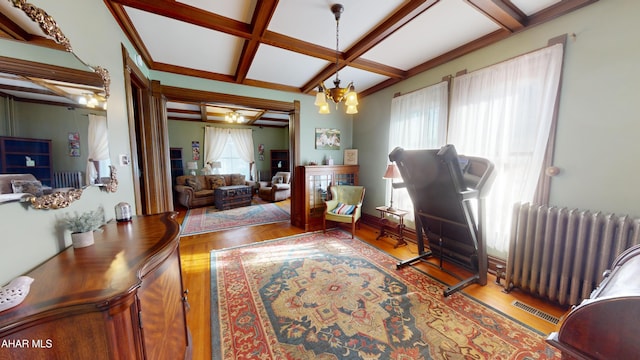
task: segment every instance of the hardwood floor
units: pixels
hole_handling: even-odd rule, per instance
[[[210,251],[224,248],[305,233],[302,229],[293,226],[289,223],[278,223],[183,237],[180,246],[184,287],[189,290],[188,297],[190,309],[186,315],[193,342],[193,360],[211,360],[210,279]],[[515,299],[556,317],[562,317],[569,310],[515,290],[508,294],[502,292],[503,287],[495,283],[495,277],[490,274],[487,286],[472,284],[463,290],[468,295],[545,334],[555,331],[560,327],[511,305]],[[378,230],[364,224],[355,232],[359,238],[400,259],[413,258],[417,253],[417,246],[412,244],[394,249],[395,240],[384,238],[377,240]],[[435,266],[419,263],[417,267],[447,284],[456,284],[458,280]],[[444,268],[459,276],[464,276],[466,272],[451,265],[445,264]],[[181,223],[186,213],[185,209],[177,209],[179,213],[178,219]],[[432,258],[433,264],[438,263]]]

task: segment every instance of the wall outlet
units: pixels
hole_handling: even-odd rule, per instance
[[[130,159],[128,154],[120,154],[119,157],[120,161],[120,165],[123,166],[128,166],[130,163]]]

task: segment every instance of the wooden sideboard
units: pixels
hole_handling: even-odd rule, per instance
[[[294,170],[292,199],[291,204],[292,224],[308,231],[318,230],[322,228],[322,213],[324,210],[324,201],[327,195],[327,188],[332,185],[358,185],[359,165],[318,165],[316,166],[296,166]]]
[[[570,312],[564,320],[558,332],[551,333],[546,341],[562,352],[563,359],[637,359],[640,352],[640,342],[638,342],[638,333],[640,329],[640,267],[640,245],[635,245],[618,256],[612,265],[611,270],[606,272],[603,281],[592,293],[589,299],[585,299]]]
[[[112,222],[104,226],[104,231],[95,233],[95,244],[85,248],[68,248],[25,275],[34,278],[29,294],[20,305],[0,313],[0,359],[177,359],[190,358],[191,348],[186,320],[186,294],[183,289],[179,251],[179,224],[175,221],[176,212],[156,215],[134,217],[131,222],[120,223]]]

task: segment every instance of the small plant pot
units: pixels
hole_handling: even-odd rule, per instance
[[[77,233],[73,233],[71,234],[72,244],[74,248],[83,248],[94,244],[94,236],[93,231],[88,231],[90,232]]]

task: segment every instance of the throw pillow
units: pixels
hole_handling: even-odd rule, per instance
[[[351,215],[354,211],[356,206],[355,205],[351,205],[340,203],[338,203],[336,207],[331,212],[336,214],[347,215]]]
[[[37,180],[11,180],[12,187],[13,193],[29,193],[33,195],[38,197],[43,195],[42,183]]]
[[[198,178],[193,177],[195,178],[187,178],[186,180],[186,184],[194,189],[194,191],[201,191],[202,189],[202,185],[198,179]]]
[[[245,185],[245,175],[237,174],[232,174],[231,177],[231,185]]]
[[[283,182],[283,177],[279,176],[274,176],[272,179],[272,184],[282,184]]]
[[[210,186],[211,189],[215,190],[216,188],[226,186],[226,184],[224,176],[218,175],[214,175],[209,178]]]

